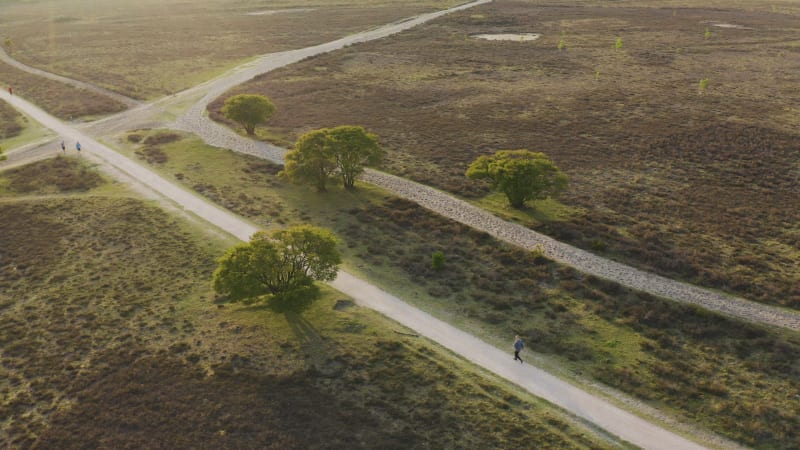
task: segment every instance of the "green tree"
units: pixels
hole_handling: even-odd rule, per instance
[[[345,188],[350,189],[354,187],[355,180],[364,170],[365,166],[379,164],[383,156],[383,151],[379,145],[377,135],[366,132],[364,128],[359,126],[340,126],[327,130],[327,144],[334,159]]]
[[[521,208],[527,200],[543,199],[556,196],[567,188],[567,178],[549,158],[543,153],[524,150],[502,150],[490,156],[482,156],[476,159],[468,168],[466,176],[471,179],[487,179],[492,183],[492,187],[506,195],[512,207]]]
[[[277,296],[290,293],[300,288],[311,285],[315,281],[329,281],[335,278],[342,259],[337,247],[337,239],[330,231],[309,225],[300,225],[268,234],[262,231],[254,234],[249,243],[238,245],[228,250],[225,255],[218,259],[218,266],[213,276],[213,287],[216,292],[227,296],[232,301],[251,300],[266,294]]]
[[[272,115],[276,109],[273,103],[266,97],[261,95],[245,94],[240,94],[227,98],[221,112],[229,119],[238,123],[243,126],[248,135],[255,135],[255,126],[265,123]]]
[[[441,250],[437,250],[432,254],[432,258],[431,260],[432,264],[432,268],[437,271],[443,269],[446,259],[445,255]]]
[[[325,192],[327,181],[337,169],[336,161],[328,145],[328,133],[326,129],[310,131],[299,138],[293,149],[286,153],[285,157],[286,163],[281,175],[286,177],[295,182],[304,182],[314,184],[318,192]]]
[[[3,150],[1,146],[0,149],[0,161],[2,161],[6,159],[6,157],[7,156],[3,155]]]

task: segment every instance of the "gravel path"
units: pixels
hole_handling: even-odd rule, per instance
[[[88,83],[72,79],[32,67],[22,63],[14,59],[6,53],[4,49],[0,45],[0,60],[14,67],[26,72],[39,76],[63,83],[82,89],[88,90],[112,98],[117,101],[124,104],[129,107],[134,107],[142,104],[139,101],[101,87]]]
[[[800,330],[800,313],[766,305],[659,276],[596,255],[561,242],[516,224],[508,222],[439,190],[412,181],[369,169],[363,179],[446,217],[490,234],[506,242],[531,250],[540,246],[548,257],[577,269],[582,272],[614,281],[631,288],[680,302],[694,305],[740,319],[786,328],[796,331]],[[208,144],[267,159],[282,165],[286,149],[246,138],[210,120],[206,115],[206,105],[228,90],[256,76],[318,54],[335,50],[350,44],[387,36],[440,16],[442,11],[355,35],[325,44],[303,49],[267,55],[227,76],[219,78],[198,88],[206,90],[206,94],[171,126],[198,135]],[[487,2],[483,0],[463,7]]]

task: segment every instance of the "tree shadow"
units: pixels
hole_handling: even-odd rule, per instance
[[[318,299],[320,294],[320,290],[318,286],[312,284],[307,286],[303,286],[286,293],[271,296],[267,299],[266,304],[267,308],[274,312],[289,315],[299,315],[310,307],[314,301]]]
[[[235,304],[237,303],[247,305],[247,310],[255,311],[267,309],[273,312],[286,314],[291,313],[299,314],[309,308],[320,295],[320,289],[315,285],[311,284],[297,288],[289,292],[277,295],[265,295],[242,299],[232,299],[225,295],[216,294],[212,302],[220,307],[226,304]]]

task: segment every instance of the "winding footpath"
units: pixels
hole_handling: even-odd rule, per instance
[[[689,450],[706,448],[698,444],[640,418],[535,367],[528,364],[521,365],[513,360],[510,352],[498,349],[469,334],[410,305],[398,298],[344,271],[340,271],[338,277],[331,285],[352,298],[359,304],[373,309],[477,364],[523,387],[533,394],[561,407],[575,415],[600,427],[622,440],[647,449],[668,450],[680,449]],[[80,141],[87,158],[95,159],[126,174],[126,182],[133,180],[172,201],[187,211],[246,242],[258,228],[245,220],[168,181],[149,169],[105,146],[83,132],[60,121],[23,99],[4,93],[0,95],[14,107],[24,112],[71,143]]]

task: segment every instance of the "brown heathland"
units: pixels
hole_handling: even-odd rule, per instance
[[[526,148],[547,153],[571,178],[571,188],[562,201],[574,211],[562,220],[531,220],[529,225],[565,241],[664,274],[770,303],[800,308],[800,194],[800,149],[798,145],[800,65],[800,10],[754,4],[754,10],[646,6],[613,8],[602,2],[581,5],[500,1],[428,24],[392,38],[348,48],[268,74],[233,91],[264,93],[274,100],[279,110],[270,121],[271,131],[290,141],[309,129],[346,124],[361,124],[379,135],[389,152],[387,170],[469,197],[483,196],[486,186],[470,183],[463,172],[474,157],[501,149]],[[470,36],[488,32],[539,32],[544,37],[534,42],[482,41]],[[215,118],[221,102],[209,106]]]
[[[0,5],[0,13],[4,19],[3,33],[12,40],[13,57],[32,66],[98,85],[134,98],[150,99],[179,91],[206,80],[220,71],[254,56],[322,43],[378,25],[456,4],[457,0],[419,0],[389,3],[373,0],[348,0],[334,4],[295,0],[265,3],[257,0],[234,2],[219,0],[207,0],[187,2],[171,0],[148,0],[125,3],[123,9],[117,0],[70,0],[57,2],[15,2]]]

